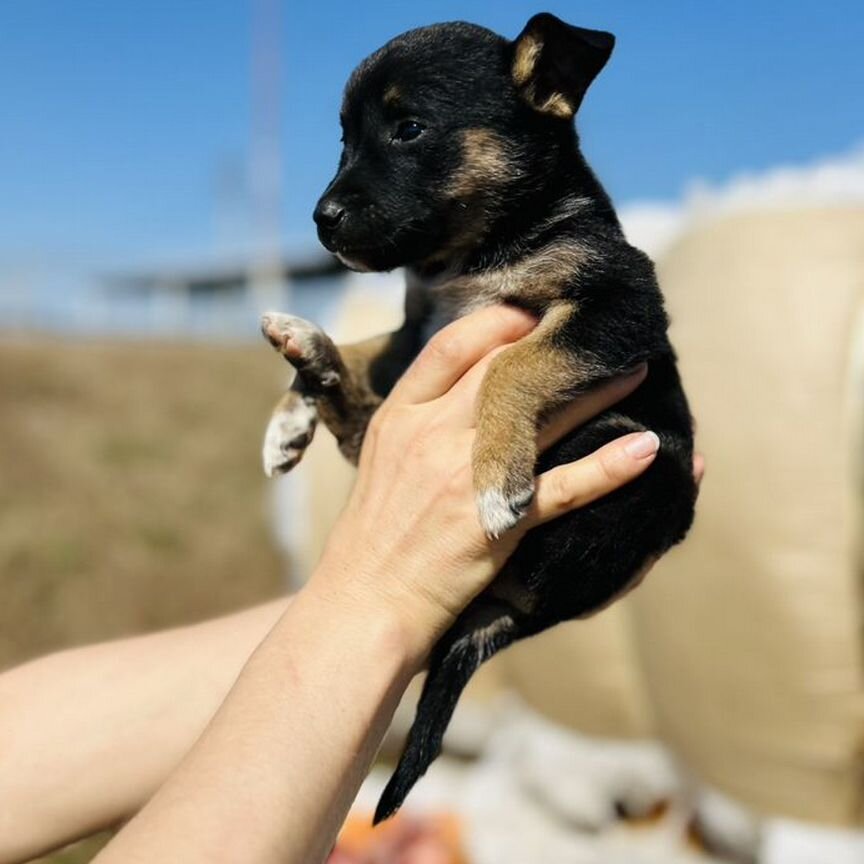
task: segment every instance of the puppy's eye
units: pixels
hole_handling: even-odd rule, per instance
[[[424,132],[424,128],[418,121],[408,120],[400,123],[393,136],[393,141],[406,142],[411,141],[419,137]]]

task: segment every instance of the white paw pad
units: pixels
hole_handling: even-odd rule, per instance
[[[266,429],[262,455],[264,471],[268,477],[286,473],[298,463],[312,439],[317,421],[317,412],[314,405],[298,397],[295,403],[288,409],[281,409],[274,413]]]

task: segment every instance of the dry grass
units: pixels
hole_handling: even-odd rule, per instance
[[[53,649],[181,623],[214,615],[275,595],[283,583],[282,564],[270,540],[266,512],[267,494],[258,459],[261,434],[283,373],[267,349],[120,343],[90,344],[31,338],[0,341],[0,667]],[[86,861],[94,852],[86,849],[52,861]]]

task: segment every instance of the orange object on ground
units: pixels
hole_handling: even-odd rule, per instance
[[[400,814],[373,829],[371,814],[353,814],[348,817],[327,864],[468,864],[463,848],[461,822],[454,814],[441,814],[417,816]]]

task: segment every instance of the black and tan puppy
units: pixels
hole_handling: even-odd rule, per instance
[[[667,334],[667,319],[650,259],[626,242],[610,201],[580,153],[572,120],[589,85],[609,58],[614,40],[611,34],[569,26],[549,14],[540,14],[512,42],[476,25],[451,23],[414,30],[391,41],[361,64],[347,83],[341,115],[344,146],[337,174],[314,211],[321,242],[354,270],[407,270],[406,320],[400,331],[356,345],[337,348],[315,325],[286,315],[265,315],[264,333],[299,372],[294,385],[275,412],[264,447],[267,473],[289,470],[300,458],[319,416],[335,435],[345,456],[355,461],[371,415],[429,336],[454,318],[485,304],[510,303],[529,309],[540,318],[535,331],[493,361],[481,388],[473,465],[479,517],[490,538],[508,530],[522,517],[532,497],[534,472],[582,457],[621,434],[649,428],[660,436],[660,453],[646,473],[618,492],[528,533],[494,583],[470,605],[436,648],[404,754],[379,804],[376,821],[392,814],[435,757],[461,691],[479,664],[513,641],[599,609],[631,586],[643,565],[683,538],[693,518],[692,423]],[[639,390],[538,457],[535,435],[542,420],[577,394],[646,360],[650,370]]]

